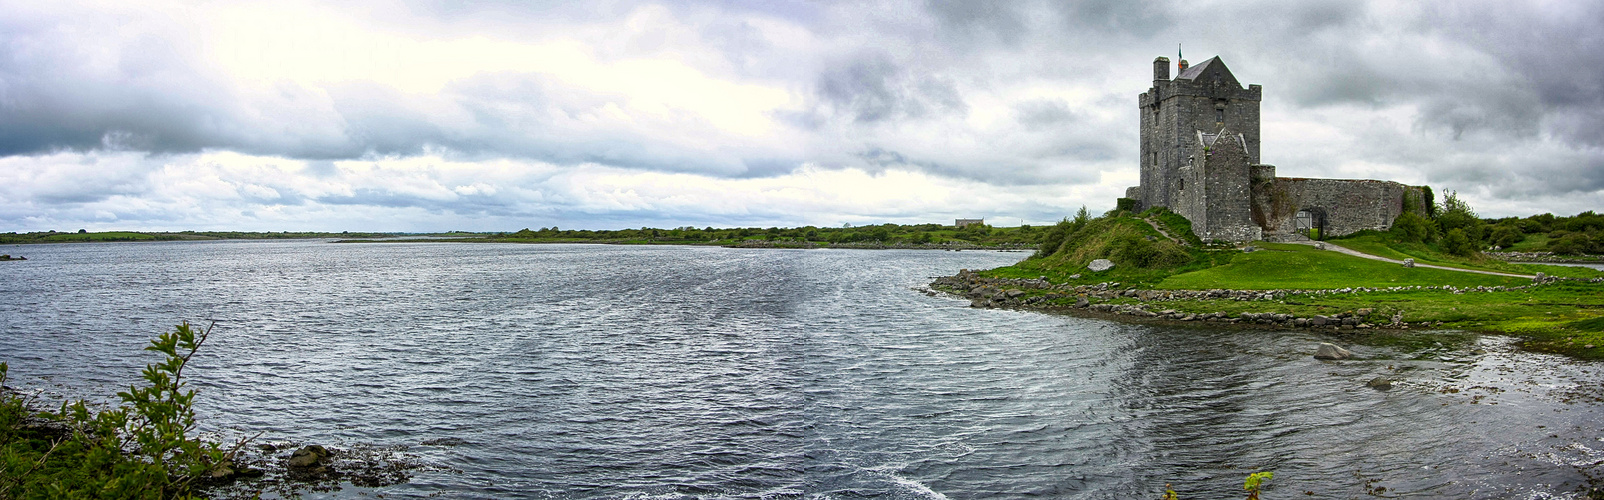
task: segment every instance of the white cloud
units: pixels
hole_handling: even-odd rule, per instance
[[[1084,205],[1105,210],[1136,178],[1136,95],[1149,86],[1149,62],[1183,40],[1195,61],[1220,52],[1241,80],[1265,85],[1263,158],[1288,176],[1385,178],[1458,190],[1487,216],[1597,209],[1604,195],[1604,88],[1582,68],[1604,67],[1599,8],[1583,5],[1498,6],[1473,3],[1187,3],[1168,6],[1114,2],[980,4],[902,0],[867,3],[520,3],[460,5],[417,0],[238,2],[0,2],[0,197],[0,229],[56,229],[76,225],[155,228],[504,229],[558,223],[568,227],[925,222],[969,215],[1047,223]],[[1200,29],[1186,19],[1215,19]]]

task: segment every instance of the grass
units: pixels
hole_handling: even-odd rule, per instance
[[[1177,272],[1201,269],[1223,263],[1221,257],[1229,253],[1203,250],[1199,242],[1190,246],[1183,246],[1166,238],[1143,218],[1124,214],[1093,219],[1065,239],[1055,252],[1044,257],[1027,259],[1015,265],[981,272],[982,275],[1005,278],[1036,278],[1044,276],[1054,283],[1089,284],[1113,281],[1150,286]],[[1184,239],[1191,234],[1190,225],[1184,218],[1167,211],[1154,210],[1141,215],[1157,222],[1169,233]],[[1095,273],[1086,267],[1091,261],[1107,257],[1116,262],[1115,268]],[[1132,259],[1147,259],[1146,265],[1132,264]]]
[[[1604,283],[1562,282],[1517,290],[1456,292],[1436,287],[1519,287],[1532,284],[1530,279],[1415,267],[1357,257],[1304,245],[1255,242],[1260,251],[1214,250],[1196,246],[1186,247],[1191,261],[1175,265],[1146,267],[1116,264],[1113,269],[1093,273],[1084,266],[1093,258],[1107,256],[1115,242],[1158,235],[1144,220],[1128,215],[1095,219],[1051,255],[979,273],[998,278],[1046,278],[1053,283],[1078,284],[1120,282],[1122,288],[1267,290],[1272,289],[1325,290],[1317,294],[1293,295],[1275,302],[1220,299],[1191,299],[1152,303],[1159,309],[1172,309],[1185,313],[1284,313],[1307,317],[1370,309],[1369,324],[1388,324],[1396,313],[1403,321],[1418,324],[1426,322],[1444,329],[1519,335],[1530,349],[1563,353],[1587,359],[1604,359]],[[1447,255],[1425,245],[1392,243],[1382,234],[1371,233],[1332,241],[1350,249],[1394,259],[1414,258],[1418,262],[1459,268],[1591,279],[1604,274],[1589,268],[1507,263],[1479,256],[1461,257]],[[1396,342],[1428,345],[1439,342],[1462,341],[1466,334],[1440,331],[1379,333],[1398,337]],[[1369,292],[1331,292],[1356,287],[1386,289],[1403,286],[1410,289]],[[1163,223],[1172,234],[1183,234],[1161,214],[1143,214]],[[1078,299],[1071,297],[1048,300],[1048,305],[1068,306]],[[1134,298],[1114,298],[1111,303],[1135,302]]]
[[[1453,256],[1439,252],[1426,245],[1418,243],[1402,243],[1389,240],[1388,235],[1371,232],[1366,232],[1359,235],[1326,241],[1329,243],[1365,253],[1398,260],[1412,258],[1419,263],[1464,269],[1485,270],[1525,274],[1543,272],[1551,276],[1590,278],[1599,276],[1596,271],[1572,266],[1560,266],[1510,263],[1486,257],[1479,254],[1466,257]]]
[[[1523,240],[1503,250],[1514,252],[1538,252],[1547,251],[1549,236],[1547,233],[1535,233],[1531,234],[1527,234]]]
[[[1452,285],[1457,287],[1529,285],[1530,279],[1486,275],[1417,267],[1407,268],[1397,264],[1355,257],[1331,251],[1319,250],[1311,246],[1294,244],[1255,243],[1261,250],[1249,253],[1238,253],[1226,264],[1173,275],[1156,284],[1155,288],[1172,289],[1330,289],[1350,287],[1380,287]]]
[[[1202,314],[1220,312],[1235,316],[1245,313],[1281,313],[1304,317],[1371,310],[1365,321],[1375,325],[1388,324],[1393,315],[1401,312],[1401,320],[1410,323],[1430,323],[1440,328],[1427,333],[1378,331],[1375,335],[1396,337],[1395,342],[1426,344],[1433,342],[1462,343],[1465,335],[1451,330],[1520,336],[1528,349],[1565,354],[1584,359],[1604,359],[1604,283],[1564,282],[1519,290],[1454,293],[1442,290],[1411,290],[1292,295],[1278,301],[1243,301],[1223,299],[1179,300],[1148,303],[1155,310],[1171,309],[1184,313]],[[1076,299],[1066,298],[1054,301],[1057,306],[1068,306]],[[1109,303],[1135,303],[1136,299],[1118,298]]]

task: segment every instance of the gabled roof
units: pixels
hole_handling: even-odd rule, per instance
[[[1227,81],[1239,87],[1241,86],[1230,71],[1219,57],[1216,56],[1202,62],[1188,67],[1177,76],[1175,80],[1196,80],[1208,74],[1214,74],[1218,76],[1220,81]]]
[[[1199,143],[1206,149],[1212,149],[1221,137],[1231,137],[1235,139],[1235,142],[1245,150],[1246,146],[1245,139],[1241,133],[1232,134],[1228,129],[1222,128],[1219,132],[1213,133],[1208,133],[1201,130],[1197,131]]]

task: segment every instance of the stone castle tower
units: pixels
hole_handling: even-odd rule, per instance
[[[1187,218],[1200,239],[1238,242],[1257,240],[1285,241],[1346,234],[1365,229],[1388,229],[1403,209],[1411,189],[1419,200],[1418,188],[1387,181],[1277,178],[1274,166],[1260,163],[1260,85],[1242,86],[1218,56],[1193,66],[1181,59],[1175,79],[1170,79],[1170,59],[1161,56],[1153,62],[1153,86],[1139,96],[1140,130],[1140,186],[1129,188],[1125,197],[1134,199],[1139,210],[1163,206]]]

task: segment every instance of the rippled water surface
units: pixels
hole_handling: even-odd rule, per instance
[[[1015,311],[969,309],[965,301],[915,292],[933,276],[1012,263],[1025,253],[783,250],[568,245],[390,244],[354,245],[290,241],[93,244],[0,247],[31,260],[0,263],[0,358],[12,364],[13,384],[74,396],[107,394],[135,380],[146,340],[180,320],[217,321],[217,332],[192,369],[205,426],[233,433],[262,430],[275,439],[403,447],[435,466],[405,484],[374,490],[348,487],[334,495],[574,498],[822,497],[827,498],[1157,498],[1169,482],[1187,498],[1236,498],[1248,472],[1275,471],[1267,498],[1356,498],[1370,493],[1417,498],[1580,498],[1604,460],[1603,365],[1516,351],[1505,337],[1411,348],[1353,345],[1353,340],[1309,333],[1153,327]],[[1350,345],[1365,361],[1320,362],[1310,356],[1322,340]],[[1400,379],[1391,392],[1364,387],[1376,375]],[[459,446],[423,445],[441,437],[462,439]]]

